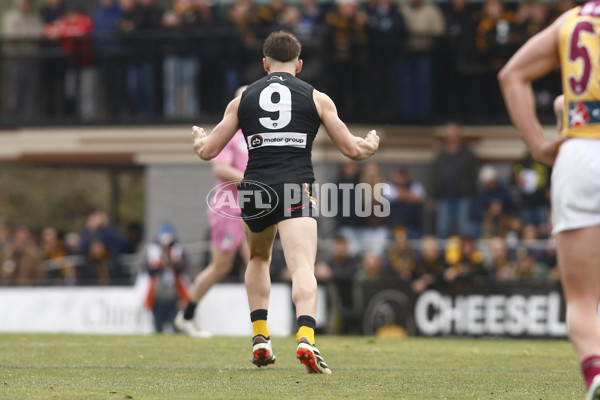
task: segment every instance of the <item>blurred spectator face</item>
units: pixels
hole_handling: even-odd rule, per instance
[[[31,235],[29,229],[25,227],[21,227],[16,230],[15,235],[15,245],[19,247],[23,247],[29,243],[31,239]]]
[[[173,2],[174,8],[177,12],[181,12],[181,13],[192,10],[196,7],[196,2],[193,0],[174,0]]]
[[[116,0],[100,0],[100,6],[104,8],[110,8],[114,5]]]
[[[409,0],[409,4],[413,7],[418,7],[422,4],[422,0]]]
[[[429,236],[422,239],[420,252],[424,260],[432,262],[438,260],[440,252],[439,247],[437,240],[433,237]]]
[[[467,259],[471,257],[475,252],[476,250],[475,241],[471,238],[464,238],[461,243],[461,252],[463,259]]]
[[[357,5],[355,0],[341,0],[339,1],[338,2],[338,10],[340,14],[344,17],[349,19],[353,19],[356,15],[357,11]]]
[[[135,8],[135,0],[119,0],[120,7],[125,11],[127,11],[131,10]]]
[[[369,162],[365,167],[363,174],[363,179],[366,183],[370,183],[372,184],[380,182],[381,180],[380,168],[378,164],[373,162]]]
[[[163,233],[158,235],[158,242],[164,247],[168,247],[174,244],[175,238],[173,234],[169,233]]]
[[[175,230],[172,226],[168,224],[164,224],[164,225],[160,227],[157,233],[156,237],[157,241],[161,246],[166,247],[170,247],[175,243],[176,239],[176,234]]]
[[[247,20],[247,16],[249,12],[250,8],[247,3],[238,2],[231,7],[229,14],[230,20],[234,23],[242,23]]]
[[[80,251],[80,236],[78,233],[74,232],[70,232],[65,235],[64,241],[68,251],[71,254],[78,254]]]
[[[49,247],[55,246],[58,241],[58,233],[56,229],[51,227],[48,227],[43,229],[42,234],[42,241],[44,245],[44,246]]]
[[[300,10],[298,7],[291,5],[285,8],[280,18],[280,24],[289,27],[294,27],[300,20],[301,15]]]
[[[334,249],[334,256],[339,259],[340,258],[346,258],[348,255],[348,244],[346,240],[341,238],[339,238],[335,240]]]
[[[522,236],[523,240],[536,240],[537,238],[537,229],[535,225],[529,224],[523,227]]]
[[[458,11],[459,12],[465,10],[468,3],[468,0],[452,0],[452,7],[454,11]]]
[[[548,19],[548,9],[546,4],[537,2],[532,5],[531,14],[531,20],[536,24],[545,25]]]
[[[89,258],[95,261],[103,261],[107,259],[108,253],[106,248],[103,242],[99,240],[95,240],[91,242],[89,250]]]
[[[507,251],[505,241],[502,237],[494,237],[489,240],[489,245],[492,256],[495,259],[506,259],[507,255]]]
[[[277,12],[281,11],[285,8],[286,4],[285,5],[285,0],[272,0],[270,3],[270,7],[271,9],[276,11]]]
[[[451,151],[456,151],[460,148],[462,144],[461,133],[461,129],[459,125],[455,123],[450,123],[446,125],[446,133],[445,144],[447,149]]]
[[[503,211],[503,206],[501,201],[497,199],[494,199],[490,204],[488,209],[488,213],[492,216],[498,216],[502,215]]]
[[[345,162],[342,166],[342,172],[345,177],[350,178],[355,177],[358,173],[358,164],[354,162]]]
[[[86,224],[87,229],[94,231],[98,229],[103,226],[107,225],[108,221],[108,217],[107,216],[104,212],[100,211],[96,211],[91,213],[88,217]]]
[[[32,8],[32,4],[31,0],[17,0],[16,3],[19,10],[20,11],[25,14],[29,13],[30,12]]]
[[[523,223],[522,219],[518,216],[514,216],[510,218],[509,223],[509,229],[512,231],[517,232],[521,232],[523,228]]]
[[[410,244],[405,230],[403,229],[397,229],[394,233],[394,241],[395,249],[400,251],[404,251],[409,250],[410,246]]]
[[[381,277],[382,268],[381,261],[380,257],[373,253],[365,253],[363,257],[363,267],[366,273],[367,277],[373,279]]]
[[[499,21],[503,18],[504,8],[500,0],[487,0],[484,6],[484,14],[491,19],[495,21]]]
[[[403,188],[408,186],[410,181],[408,171],[404,169],[400,169],[392,173],[391,178],[392,183],[397,186]]]
[[[536,266],[535,260],[531,257],[529,257],[527,249],[521,246],[517,251],[517,261],[516,265],[517,269],[517,275],[520,277],[529,277],[534,276],[535,272],[535,264]]]

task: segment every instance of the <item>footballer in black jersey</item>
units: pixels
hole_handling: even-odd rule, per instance
[[[292,284],[292,295],[298,323],[296,356],[309,372],[330,374],[331,370],[315,345],[315,334],[317,299],[317,284],[314,273],[318,237],[316,220],[302,210],[311,209],[313,202],[310,187],[314,180],[311,159],[311,147],[321,123],[333,142],[344,155],[354,160],[363,160],[373,155],[379,147],[379,138],[374,130],[369,132],[365,138],[354,136],[340,119],[335,105],[329,97],[296,77],[304,63],[299,59],[301,44],[290,32],[272,32],[263,44],[263,66],[267,76],[250,85],[243,95],[232,100],[227,107],[223,118],[208,136],[200,127],[193,127],[194,150],[204,161],[216,157],[240,127],[244,133],[249,153],[248,166],[238,193],[250,255],[245,277],[253,334],[253,363],[260,367],[275,363],[267,322],[268,306],[271,283],[269,270],[274,239],[279,234]],[[296,187],[294,201],[288,201],[286,186]]]

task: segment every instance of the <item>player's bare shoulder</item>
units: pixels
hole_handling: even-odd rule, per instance
[[[229,112],[231,112],[237,114],[241,101],[241,93],[240,95],[231,100],[228,104],[227,107],[226,111]]]
[[[558,34],[562,28],[565,23],[570,17],[579,12],[580,7],[575,7],[566,11],[557,18],[548,28],[553,30]]]
[[[317,90],[318,89],[313,89],[313,100],[319,116],[321,118],[323,118],[323,113],[329,110],[336,110],[335,105],[332,99],[326,94]]]

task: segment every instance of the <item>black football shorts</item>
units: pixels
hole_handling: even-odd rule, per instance
[[[317,201],[312,195],[313,189],[310,183],[289,183],[268,185],[255,181],[242,181],[238,187],[238,202],[242,211],[241,216],[252,232],[259,233],[269,227],[289,218],[308,217],[316,218],[316,211]]]

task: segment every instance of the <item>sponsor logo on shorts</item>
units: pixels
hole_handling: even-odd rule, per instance
[[[288,146],[302,148],[306,148],[307,142],[307,134],[292,132],[278,132],[274,133],[268,132],[252,135],[247,138],[248,144],[248,149],[252,150],[259,147],[272,146]]]

